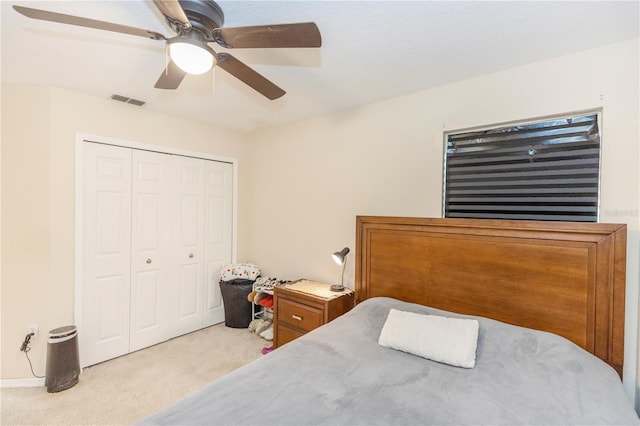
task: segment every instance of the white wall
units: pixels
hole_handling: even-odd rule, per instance
[[[46,333],[53,328],[74,323],[75,159],[76,132],[80,132],[112,138],[231,157],[239,159],[239,211],[247,212],[242,188],[247,186],[248,169],[245,165],[248,145],[244,137],[197,122],[148,112],[143,108],[51,87],[2,84],[2,257],[2,329],[1,367],[2,379],[29,378],[31,374],[24,354],[18,350],[25,335],[27,324],[39,324],[40,337],[32,342],[30,355],[36,374],[45,375]],[[239,258],[245,256],[242,250],[246,218],[241,214],[238,219]]]
[[[640,225],[639,174],[640,159],[638,38],[625,42],[512,69],[432,89],[253,135],[250,228],[247,253],[268,275],[289,279],[304,277],[332,283],[340,281],[340,271],[329,255],[345,245],[355,249],[355,215],[441,216],[443,145],[443,131],[508,122],[590,109],[603,109],[601,200],[601,222],[628,223],[628,247],[625,367],[625,387],[632,398],[636,391]],[[351,255],[346,281],[353,287],[353,259]]]

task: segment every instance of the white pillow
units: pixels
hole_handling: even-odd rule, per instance
[[[392,348],[435,361],[464,368],[474,368],[475,362],[479,325],[478,320],[451,318],[432,315],[425,315],[391,309],[381,332],[378,343],[382,346]]]

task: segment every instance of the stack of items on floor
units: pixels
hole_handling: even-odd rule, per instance
[[[250,332],[254,332],[265,339],[270,341],[273,340],[273,326],[271,309],[273,306],[273,290],[275,286],[287,282],[276,278],[260,277],[255,280],[253,287],[253,291],[248,295],[247,299],[254,304],[262,307],[264,312],[271,314],[258,318],[254,318],[250,323],[248,327]]]
[[[250,322],[253,316],[252,311],[253,305],[246,300],[248,294],[252,291],[255,280],[259,277],[261,272],[258,266],[248,263],[236,263],[228,265],[220,271],[219,283],[224,306],[225,316],[225,325],[234,328],[246,328]]]

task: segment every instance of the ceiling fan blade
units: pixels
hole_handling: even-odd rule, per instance
[[[179,86],[186,74],[186,72],[179,68],[170,58],[167,66],[157,81],[154,87],[160,89],[175,89]]]
[[[79,26],[109,31],[122,33],[149,38],[156,40],[166,40],[165,36],[156,32],[137,28],[119,24],[111,23],[87,18],[30,8],[21,6],[13,5],[13,8],[18,12],[30,18]]]
[[[245,64],[227,53],[219,53],[216,54],[218,62],[217,65],[272,101],[273,100],[283,96],[286,92]]]
[[[188,19],[183,9],[178,0],[153,0],[155,5],[165,17],[167,17],[172,20],[179,23],[184,27],[187,28],[191,27],[191,24]]]
[[[322,43],[322,39],[317,25],[313,22],[305,23],[271,25],[239,27],[231,28],[216,28],[213,32],[213,41],[226,48],[284,48],[307,47],[320,47]]]

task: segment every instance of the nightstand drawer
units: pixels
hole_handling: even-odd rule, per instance
[[[282,325],[278,325],[277,329],[279,346],[280,346],[298,338],[299,337],[305,334],[305,333],[294,330],[286,326]]]
[[[310,331],[318,327],[323,324],[323,310],[289,300],[285,299],[279,299],[277,307],[278,322],[305,331]]]

